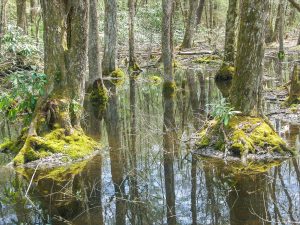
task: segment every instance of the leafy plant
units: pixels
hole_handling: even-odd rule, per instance
[[[44,94],[44,87],[47,81],[46,75],[44,74],[31,71],[18,71],[11,74],[5,79],[7,79],[2,86],[2,90],[0,96],[0,112],[4,114],[9,120],[14,120],[21,114],[26,115],[26,119],[29,119],[35,108],[37,101],[38,97]],[[6,89],[3,87],[7,87]]]
[[[211,108],[211,114],[214,118],[218,120],[226,126],[228,125],[231,118],[235,115],[241,113],[240,111],[235,111],[233,107],[232,108],[228,102],[227,103],[225,98],[220,98],[222,99],[218,102],[213,104],[210,104]]]
[[[35,53],[39,53],[39,51],[35,42],[31,37],[25,34],[24,33],[21,28],[14,26],[8,26],[7,32],[4,35],[2,41],[4,49],[5,52],[27,57],[30,56]]]

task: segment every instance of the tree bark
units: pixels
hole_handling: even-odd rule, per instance
[[[101,68],[101,62],[100,47],[99,26],[99,17],[97,8],[98,4],[98,0],[90,0],[89,15],[89,22],[88,51],[89,75],[87,83],[89,87],[91,85],[98,79],[102,79]]]
[[[202,16],[205,3],[205,0],[200,0],[199,3],[197,11],[197,13],[196,26],[198,26],[200,24]]]
[[[288,0],[298,11],[299,13],[300,11],[300,4],[298,3],[294,0]]]
[[[162,0],[163,13],[162,24],[162,57],[164,68],[164,81],[167,82],[174,82],[174,80],[172,70],[172,62],[173,56],[172,51],[173,47],[172,38],[172,16],[173,4],[173,0]]]
[[[267,43],[271,43],[273,39],[273,23],[272,12],[271,14],[272,9],[270,0],[267,0],[266,11],[267,11],[266,15],[267,13],[266,25],[266,29],[265,42]]]
[[[26,34],[27,32],[27,26],[26,9],[26,0],[16,0],[17,16],[17,26],[21,28]]]
[[[8,1],[9,0],[1,0],[0,3],[0,50],[1,52],[2,42],[2,38],[5,32],[6,28],[6,5]]]
[[[189,14],[187,24],[185,31],[185,33],[182,45],[181,47],[184,48],[191,48],[192,46],[194,33],[195,31],[196,15],[198,3],[198,0],[189,0]]]
[[[240,111],[245,115],[249,115],[258,116],[259,108],[259,101],[263,68],[264,46],[264,35],[265,15],[264,11],[266,2],[259,0],[243,0],[241,4],[241,18],[238,39],[236,62],[236,75],[233,80],[230,98],[231,102],[235,109]]]
[[[279,43],[279,59],[282,60],[284,56],[284,27],[285,19],[284,6],[284,2],[285,1],[281,0],[279,2],[280,11],[279,20],[279,27],[278,31]]]
[[[45,72],[48,76],[48,83],[46,89],[46,95],[38,101],[29,132],[29,136],[37,135],[41,132],[46,132],[39,127],[40,118],[46,118],[47,111],[51,112],[47,119],[48,122],[46,130],[53,130],[55,125],[65,129],[67,134],[70,134],[74,128],[80,128],[81,110],[74,110],[74,104],[82,107],[85,90],[85,79],[87,55],[88,11],[88,0],[83,0],[64,2],[57,0],[50,1],[46,0],[42,0],[41,4],[43,12],[44,34],[44,46],[45,52],[44,56]]]
[[[135,65],[135,41],[134,30],[135,24],[134,20],[135,16],[135,0],[128,0],[129,19],[129,68],[134,69]]]
[[[229,0],[229,4],[227,13],[226,26],[225,40],[224,55],[224,62],[230,65],[234,65],[235,54],[236,34],[236,29],[237,9],[237,0]]]
[[[103,76],[107,76],[116,69],[116,64],[117,42],[117,1],[115,0],[105,0],[105,11],[104,32],[104,51],[102,65],[102,70]]]

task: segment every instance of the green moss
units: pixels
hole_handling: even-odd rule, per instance
[[[94,85],[91,89],[89,98],[93,107],[97,108],[97,111],[104,112],[106,108],[109,98],[107,90],[104,85],[100,84],[98,85]]]
[[[232,65],[228,65],[224,63],[223,63],[219,70],[216,74],[215,79],[219,81],[224,81],[231,80],[233,77],[235,73],[235,67],[231,66]]]
[[[142,71],[140,67],[137,63],[136,61],[133,66],[134,67],[129,67],[129,71],[132,72],[138,72]]]
[[[201,64],[205,64],[216,63],[220,61],[220,57],[216,55],[210,55],[208,56],[203,56],[198,58],[193,61],[193,62]]]
[[[165,81],[163,84],[163,95],[169,97],[174,97],[176,94],[176,83],[174,82]]]
[[[172,63],[173,68],[179,68],[181,66],[180,62],[174,59]]]
[[[148,78],[151,84],[156,85],[160,85],[162,82],[162,78],[159,76],[153,75]]]
[[[230,121],[228,125],[224,130],[226,134],[228,148],[230,152],[234,155],[241,157],[247,155],[248,153],[259,154],[269,153],[271,154],[275,152],[279,153],[283,155],[293,153],[293,151],[287,147],[285,143],[281,138],[263,119],[243,116],[234,116]],[[223,151],[224,149],[225,142],[220,140],[224,140],[224,134],[220,127],[220,122],[212,122],[204,128],[199,134],[199,140],[196,144],[196,147],[199,149],[207,147],[211,147],[217,150]]]
[[[15,165],[19,165],[39,159],[43,158],[56,153],[61,153],[66,155],[72,159],[78,159],[90,154],[96,149],[100,148],[99,144],[90,138],[85,135],[82,130],[74,130],[71,135],[65,135],[65,129],[57,129],[41,137],[37,136],[28,137],[22,149],[14,159]]]
[[[112,83],[117,86],[121,86],[124,83],[125,79],[125,73],[122,71],[124,70],[122,70],[118,68],[119,69],[117,69],[111,73],[111,77],[113,78]]]

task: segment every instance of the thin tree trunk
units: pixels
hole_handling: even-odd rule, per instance
[[[189,0],[189,14],[187,24],[185,31],[185,33],[182,45],[180,46],[183,48],[192,48],[193,38],[195,30],[196,14],[198,6],[198,0]]]
[[[173,46],[172,39],[173,41],[172,34],[173,34],[172,27],[173,4],[173,0],[162,0],[162,8],[163,12],[162,25],[162,59],[164,67],[164,85],[163,89],[164,103],[164,124],[163,128],[164,134],[164,139],[163,143],[164,149],[164,164],[165,186],[166,191],[167,213],[167,219],[168,225],[176,225],[175,195],[174,184],[175,186],[174,177],[173,163],[174,151],[173,145],[174,143],[173,134],[172,130],[175,128],[174,107],[175,84],[173,75],[172,66],[172,54]]]
[[[100,44],[99,29],[99,17],[97,8],[98,4],[98,0],[90,0],[89,15],[89,25],[88,56],[89,69],[88,86],[92,85],[96,80],[101,79],[102,79],[101,68]]]
[[[300,45],[300,31],[299,33],[299,37],[298,38],[297,45]]]
[[[279,26],[278,32],[279,42],[279,59],[282,60],[284,56],[284,25],[285,16],[284,9],[284,1],[282,0],[280,0],[279,5],[280,9]]]
[[[266,31],[265,42],[267,43],[271,43],[273,39],[273,23],[272,12],[271,14],[272,9],[270,0],[266,0],[267,2],[266,11],[267,11],[266,15],[267,13],[266,27]]]
[[[129,67],[130,69],[134,69],[135,65],[135,41],[134,30],[135,24],[134,20],[135,16],[135,0],[128,0],[129,18]]]
[[[2,43],[2,39],[6,29],[6,5],[8,1],[9,0],[1,0],[0,3],[0,50],[1,52]]]
[[[280,4],[278,4],[277,14],[275,24],[273,35],[272,41],[274,42],[278,41],[279,35],[280,18],[281,13],[282,15]]]
[[[224,55],[224,62],[230,65],[234,65],[235,54],[236,34],[236,29],[237,9],[237,0],[229,0],[229,4],[227,13],[226,26],[225,40]]]
[[[104,49],[102,65],[102,70],[103,76],[107,76],[116,69],[116,65],[117,43],[117,1],[115,0],[105,0],[105,11],[104,32]]]
[[[199,0],[199,4],[198,6],[197,13],[196,26],[198,26],[200,24],[202,16],[205,3],[205,0]]]
[[[31,35],[33,36],[35,35],[34,26],[37,29],[35,25],[36,25],[36,21],[38,12],[38,1],[36,0],[30,0],[30,25]]]
[[[27,26],[26,9],[26,0],[16,0],[17,16],[17,26],[21,28],[26,34],[27,32]]]
[[[237,49],[236,64],[236,75],[233,80],[230,98],[232,104],[236,110],[240,110],[246,115],[251,115],[258,116],[259,108],[259,101],[263,68],[264,46],[264,35],[265,15],[264,11],[266,2],[259,0],[243,0],[241,8],[241,18]]]

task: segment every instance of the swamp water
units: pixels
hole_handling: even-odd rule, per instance
[[[300,158],[293,158],[267,171],[253,173],[232,171],[231,167],[222,163],[196,157],[189,154],[192,134],[201,126],[201,119],[206,118],[207,104],[222,97],[213,80],[215,68],[208,66],[201,72],[192,70],[176,72],[178,90],[176,99],[162,99],[160,81],[150,73],[143,74],[135,81],[127,82],[112,99],[108,119],[112,122],[106,127],[104,122],[97,121],[90,113],[85,116],[84,123],[89,134],[110,148],[105,148],[101,156],[97,155],[91,159],[69,166],[47,171],[28,169],[22,171],[22,176],[4,165],[11,159],[5,155],[0,155],[0,224],[142,224],[215,224],[247,225],[266,224],[300,224]],[[299,126],[279,119],[272,120],[281,136],[299,150]],[[270,60],[265,69],[271,78],[264,85],[271,88],[278,81],[283,83],[288,80],[289,64],[284,65],[282,74],[275,71],[276,63]],[[264,102],[267,111],[274,106],[269,102]],[[164,120],[167,125],[163,128]]]

